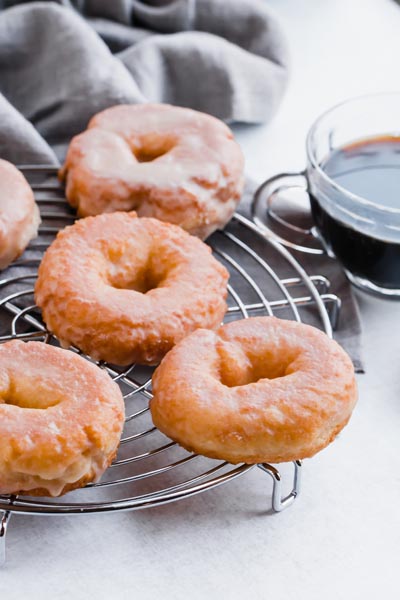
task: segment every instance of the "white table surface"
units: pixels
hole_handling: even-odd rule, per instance
[[[323,600],[397,598],[400,533],[400,368],[400,304],[377,300],[360,294],[367,373],[358,378],[360,400],[350,424],[335,443],[311,460],[305,462],[302,494],[292,508],[278,515],[264,513],[269,504],[270,480],[257,469],[225,486],[181,502],[154,509],[130,513],[57,518],[15,516],[9,525],[7,566],[0,573],[0,597],[12,600],[27,597],[31,599],[131,598],[168,600],[228,598]],[[390,0],[269,0],[282,22],[288,36],[292,57],[291,81],[282,108],[271,125],[234,128],[246,154],[248,174],[259,180],[276,172],[304,167],[304,136],[313,119],[324,109],[350,95],[400,88],[400,7]]]

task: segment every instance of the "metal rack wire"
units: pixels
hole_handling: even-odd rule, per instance
[[[14,513],[49,515],[141,509],[189,497],[227,482],[246,473],[253,465],[233,465],[191,454],[164,436],[152,425],[147,404],[151,396],[151,369],[135,365],[125,368],[99,363],[120,386],[125,399],[127,416],[118,456],[99,482],[56,499],[9,496],[0,496],[0,565],[5,559],[5,537],[10,517]],[[321,275],[308,275],[288,251],[258,229],[250,220],[236,213],[225,231],[214,234],[209,241],[215,255],[231,273],[226,321],[257,315],[274,315],[311,323],[321,328],[330,336],[336,324],[340,307],[340,299],[329,292],[329,281]],[[30,182],[41,211],[42,222],[38,238],[31,243],[23,256],[0,275],[0,322],[2,326],[0,342],[12,339],[41,340],[50,344],[58,345],[57,339],[47,331],[33,300],[33,287],[38,266],[44,251],[54,238],[58,230],[74,221],[75,217],[65,201],[63,187],[57,182],[56,169],[52,166],[24,166],[19,167]],[[267,464],[257,466],[272,478],[272,509],[279,512],[291,505],[299,493],[300,485],[301,461],[295,461],[290,493],[282,496],[282,475],[275,466]]]

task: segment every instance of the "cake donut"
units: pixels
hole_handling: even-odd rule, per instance
[[[66,195],[69,202],[78,212],[79,216],[95,215],[106,212],[136,210],[139,216],[152,217],[179,225],[191,233],[203,239],[229,221],[241,197],[244,183],[243,171],[244,163],[243,155],[229,128],[221,121],[209,115],[189,109],[162,104],[116,105],[99,113],[90,120],[87,130],[73,138],[69,147],[64,166],[60,171],[60,178],[66,181]]]
[[[228,272],[212,255],[208,246],[179,227],[150,218],[137,218],[136,213],[116,212],[83,219],[58,233],[57,238],[47,250],[40,266],[35,291],[35,299],[42,312],[46,325],[59,339],[63,346],[74,345],[96,359],[122,365],[137,362],[143,364],[156,364],[172,346],[189,333],[198,328],[215,328],[219,326],[226,310],[226,303]]]
[[[349,420],[357,395],[353,366],[349,357],[339,345],[316,328],[296,322],[269,317],[258,317],[231,322],[215,331],[197,330],[183,340],[168,353],[154,373],[152,386],[154,395],[150,404],[152,418],[156,427],[188,450],[233,463],[281,462],[310,457],[330,443]]]
[[[35,202],[33,193],[28,183],[20,171],[12,164],[0,158],[0,269],[4,269],[15,259],[22,254],[29,242],[36,237],[40,220],[39,209]]]
[[[0,493],[58,496],[98,479],[116,454],[124,421],[124,403],[120,389],[105,371],[75,353],[39,342],[23,342],[15,340],[0,345]]]

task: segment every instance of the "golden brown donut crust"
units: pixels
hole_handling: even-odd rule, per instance
[[[19,494],[57,496],[97,480],[112,461],[117,451],[124,421],[124,403],[120,389],[105,371],[75,353],[39,342],[23,342],[15,340],[0,345],[0,494]]]
[[[38,227],[40,223],[39,209],[35,202],[32,190],[21,172],[12,164],[0,158],[0,269],[6,268],[10,263],[21,255],[30,241],[37,236]]]
[[[96,359],[122,365],[137,362],[143,364],[156,364],[172,346],[190,332],[200,327],[215,328],[219,326],[226,310],[226,303],[228,272],[212,255],[209,247],[179,227],[150,218],[137,218],[135,213],[116,212],[83,219],[61,231],[46,252],[40,266],[35,291],[35,301],[41,307],[45,324],[60,340],[63,345],[74,345]]]
[[[353,366],[349,357],[339,345],[316,328],[296,322],[269,317],[259,317],[232,322],[215,331],[198,330],[180,342],[163,360],[153,375],[153,398],[150,405],[153,422],[161,431],[190,451],[234,463],[285,462],[312,456],[331,442],[348,421],[356,401],[357,395]]]
[[[229,221],[241,197],[244,183],[244,159],[240,147],[234,139],[231,131],[222,121],[198,111],[162,104],[143,104],[139,105],[120,105],[104,110],[92,118],[86,131],[73,138],[69,147],[65,163],[59,176],[66,181],[66,196],[71,205],[77,209],[79,216],[95,215],[106,212],[136,210],[139,216],[152,217],[179,225],[202,240]]]

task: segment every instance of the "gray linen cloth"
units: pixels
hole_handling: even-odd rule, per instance
[[[166,102],[207,112],[227,121],[258,122],[270,120],[279,105],[287,80],[287,53],[285,40],[278,25],[262,0],[60,0],[56,2],[24,2],[0,0],[0,43],[0,156],[15,163],[44,163],[57,165],[64,155],[70,138],[85,128],[91,116],[104,108],[118,103]],[[345,300],[337,338],[349,350],[357,370],[361,369],[358,314],[347,283],[337,266],[329,265],[331,280],[338,283]],[[248,199],[244,198],[241,209],[248,214]],[[306,269],[315,272],[314,266],[303,260]],[[321,263],[319,271],[323,274],[327,261]]]
[[[64,144],[75,134],[85,129],[88,121],[93,114],[113,104],[150,101],[171,103],[198,109],[229,121],[257,122],[270,119],[279,105],[287,81],[286,46],[280,30],[261,0],[182,0],[154,2],[94,0],[73,3],[64,1],[58,4],[53,2],[23,3],[0,13],[0,92],[9,102],[0,104],[0,123],[8,122],[7,131],[0,129],[0,154],[11,160],[21,160],[20,148],[22,123],[12,107],[25,117],[51,146]],[[24,141],[33,152],[40,142],[28,124]],[[56,160],[53,151],[48,147],[47,160]],[[86,16],[85,20],[72,8],[73,4]],[[16,134],[12,137],[13,121],[17,124]],[[114,56],[105,42],[118,51]]]

